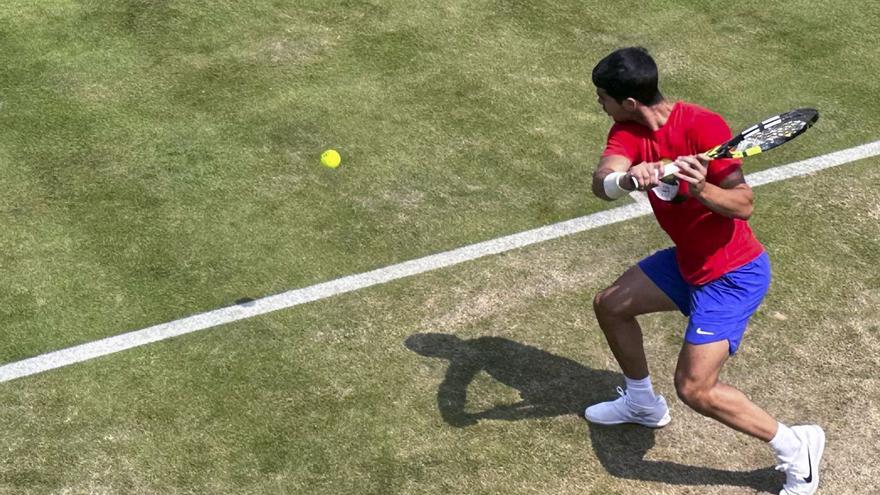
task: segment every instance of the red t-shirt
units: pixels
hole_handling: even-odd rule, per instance
[[[713,212],[688,193],[687,183],[681,180],[678,186],[662,185],[648,193],[656,219],[675,244],[678,264],[683,277],[689,283],[695,285],[705,284],[755,259],[764,249],[745,220],[729,218]],[[723,119],[717,114],[695,104],[676,102],[666,123],[657,132],[634,122],[615,123],[610,130],[605,150],[602,156],[621,155],[631,160],[633,164],[653,162],[701,153],[731,138],[731,131]],[[739,159],[716,159],[708,165],[707,182],[717,184],[742,165]]]

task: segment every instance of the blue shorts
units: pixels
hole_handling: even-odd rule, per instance
[[[739,346],[749,320],[761,303],[769,288],[771,277],[769,258],[766,251],[749,263],[722,276],[704,285],[696,286],[688,284],[681,276],[675,256],[675,248],[669,248],[657,252],[640,261],[638,265],[642,270],[678,307],[689,320],[685,335],[685,341],[692,344],[702,344],[726,340],[729,344],[729,352],[732,356]]]

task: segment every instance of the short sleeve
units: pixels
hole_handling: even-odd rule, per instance
[[[708,150],[718,145],[727,141],[732,137],[732,133],[726,122],[718,115],[713,113],[709,113],[704,116],[696,127],[697,133],[694,140],[700,150]],[[719,183],[733,172],[741,167],[741,159],[717,159],[710,162],[707,178],[708,182],[715,184]]]
[[[620,155],[628,158],[633,162],[639,161],[639,147],[637,137],[627,128],[619,123],[615,123],[611,128],[609,132],[605,149],[602,154],[602,157],[616,155]]]

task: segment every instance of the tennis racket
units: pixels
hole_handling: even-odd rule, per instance
[[[705,152],[711,159],[722,158],[744,158],[768,151],[790,141],[803,133],[813,125],[819,118],[819,114],[817,110],[810,108],[799,108],[766,119],[744,130],[729,140]],[[668,183],[676,183],[676,178],[672,174],[679,169],[673,164],[666,164],[661,181]]]

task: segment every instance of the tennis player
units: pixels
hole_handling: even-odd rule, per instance
[[[689,318],[673,381],[679,398],[693,410],[770,444],[787,478],[780,495],[814,494],[819,484],[819,466],[825,443],[824,431],[817,425],[785,426],[752,402],[741,391],[719,381],[720,369],[740,346],[748,321],[763,299],[770,285],[771,273],[768,256],[747,222],[753,211],[753,191],[745,181],[737,159],[710,159],[700,153],[732,138],[730,129],[719,115],[697,105],[681,101],[670,102],[659,92],[657,65],[644,48],[632,47],[614,51],[597,64],[591,73],[600,105],[614,121],[593,179],[593,192],[602,199],[614,200],[635,189],[647,191],[657,221],[675,244],[638,262],[594,298],[594,310],[609,345],[624,374],[626,390],[618,388],[619,399],[590,406],[584,411],[587,420],[601,425],[634,423],[654,428],[665,426],[671,420],[665,398],[654,393],[637,315],[678,310]],[[660,181],[670,162],[677,167],[675,185]]]

